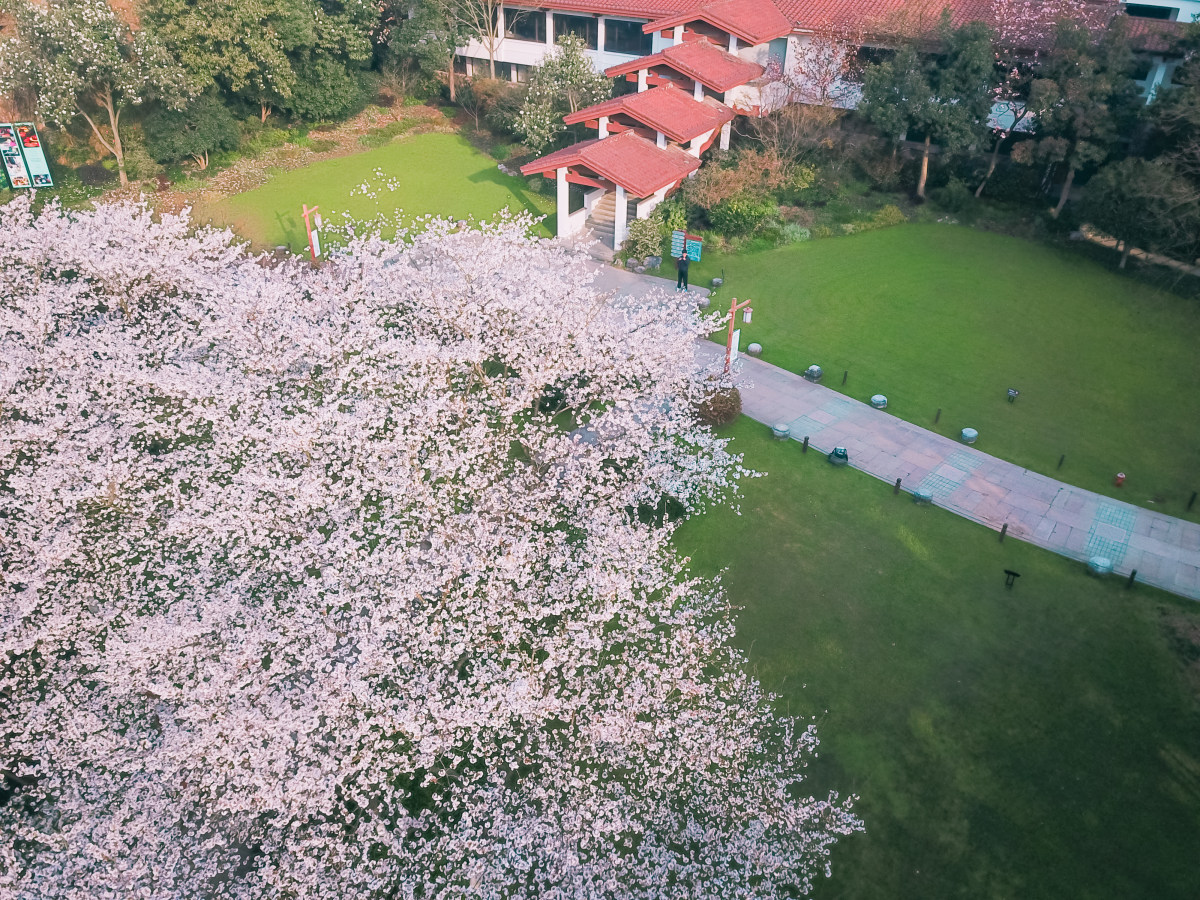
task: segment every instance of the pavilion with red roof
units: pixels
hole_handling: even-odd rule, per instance
[[[629,216],[643,217],[699,168],[701,155],[713,145],[728,149],[731,121],[738,115],[757,115],[770,106],[768,71],[785,71],[802,46],[823,29],[851,29],[871,45],[890,46],[896,36],[932,33],[944,7],[955,26],[978,20],[995,28],[1000,13],[995,0],[506,0],[499,22],[503,32],[505,76],[517,81],[554,50],[556,36],[567,33],[580,35],[594,64],[607,75],[636,85],[636,93],[624,94],[565,116],[566,123],[596,128],[598,136],[523,165],[522,173],[557,178],[559,236],[575,235],[589,226],[618,249],[626,237]],[[1173,63],[1165,57],[1179,22],[1133,19],[1136,49],[1150,56],[1151,73],[1141,84],[1147,96],[1169,81]],[[1181,21],[1200,11],[1200,0],[1159,0],[1176,8]],[[485,50],[476,42],[460,51],[468,75]],[[569,210],[578,195],[569,186],[584,187],[582,209]]]

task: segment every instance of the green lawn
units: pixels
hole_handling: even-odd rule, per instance
[[[947,225],[911,225],[740,255],[711,254],[693,268],[693,282],[701,284],[724,270],[726,282],[715,305],[727,307],[729,296],[755,299],[753,323],[742,328],[742,341],[763,343],[765,360],[797,372],[816,362],[826,370],[825,384],[863,401],[880,392],[888,396],[890,413],[953,437],[966,425],[979,429],[979,449],[1063,481],[1200,522],[1200,500],[1188,515],[1184,509],[1193,491],[1200,490],[1200,360],[1200,311],[1195,302],[1149,288],[1064,251],[1000,235]],[[1123,489],[1112,486],[1116,472],[1128,474]],[[1021,391],[1014,405],[1005,401],[1009,387]]]
[[[470,145],[458,134],[430,133],[407,136],[375,150],[324,161],[296,170],[278,173],[261,187],[198,210],[197,217],[228,225],[259,248],[288,244],[298,251],[308,242],[301,214],[301,205],[319,206],[324,217],[333,221],[336,213],[346,213],[357,221],[402,211],[407,216],[431,214],[455,218],[490,218],[504,208],[551,217],[539,227],[540,234],[553,234],[553,199],[530,192],[523,178],[508,176],[498,171],[496,162]],[[374,199],[357,189],[365,183],[371,185]],[[391,180],[398,184],[394,192],[385,185]]]
[[[676,542],[708,574],[727,566],[723,581],[734,602],[743,606],[738,637],[767,686],[779,692],[783,709],[818,720],[823,747],[811,773],[814,789],[830,786],[858,794],[868,833],[848,838],[834,854],[834,878],[818,887],[817,898],[897,898],[1195,900],[1200,838],[1200,607],[1141,586],[1127,591],[1122,580],[1089,578],[1081,565],[1014,540],[999,544],[996,534],[933,507],[920,507],[860,472],[828,466],[819,453],[801,454],[797,442],[773,443],[762,426],[743,419],[730,431],[749,465],[769,475],[746,482],[740,514],[719,508],[683,525]],[[1022,575],[1011,591],[1003,587],[1005,567]],[[1183,660],[1192,659],[1190,683]]]

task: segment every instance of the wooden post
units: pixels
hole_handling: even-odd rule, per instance
[[[1065,460],[1065,454],[1062,454],[1058,462],[1057,469],[1061,469]]]
[[[935,426],[939,422],[942,411],[942,409],[938,408],[935,415],[934,422]]]
[[[1127,582],[1126,587],[1127,589],[1132,588],[1135,582],[1137,571],[1138,570],[1134,569],[1130,572]]]
[[[802,443],[802,453],[806,453],[809,445],[809,437],[805,436]]]
[[[1008,522],[1004,523],[1000,532],[999,538],[1000,542],[1003,542],[1007,532],[1008,528]]]
[[[738,298],[731,298],[731,302],[729,326],[727,341],[727,346],[724,371],[729,374],[731,367],[736,315],[737,311],[750,306],[752,301],[748,299],[739,303]]]
[[[897,478],[894,487],[894,492],[893,490],[894,495],[899,495],[900,491],[902,480],[901,478]]]

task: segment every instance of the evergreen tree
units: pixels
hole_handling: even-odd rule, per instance
[[[584,42],[577,35],[565,34],[559,38],[557,50],[545,59],[542,65],[532,70],[524,103],[515,117],[514,130],[523,135],[525,143],[535,152],[540,153],[549,148],[566,129],[562,121],[563,116],[600,102],[611,94],[611,82],[594,68],[586,54]]]

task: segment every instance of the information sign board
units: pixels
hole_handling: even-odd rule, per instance
[[[9,183],[14,189],[27,188],[31,187],[31,181],[27,167],[21,152],[16,129],[11,123],[0,123],[0,156],[3,160],[3,164]]]
[[[15,123],[17,133],[33,187],[52,187],[53,183],[45,154],[39,136],[33,123]]]

